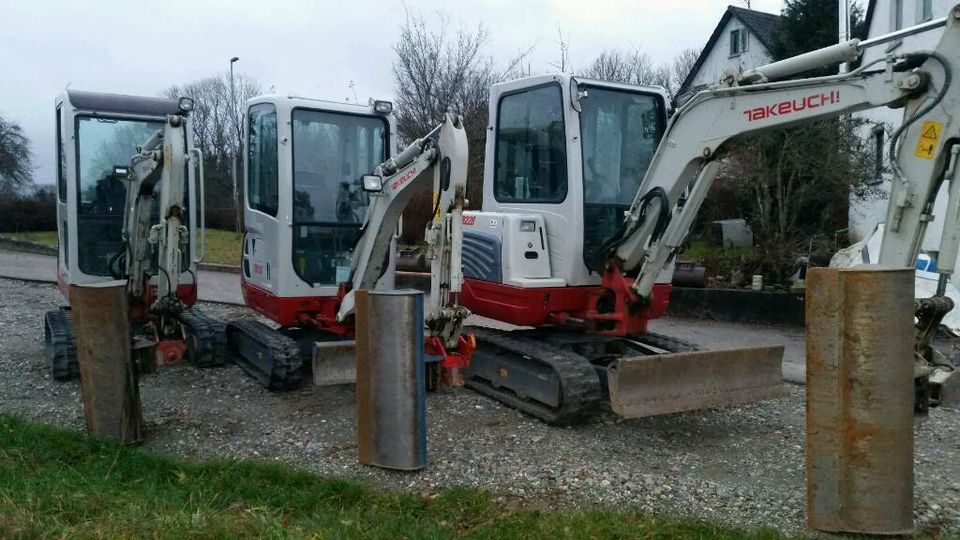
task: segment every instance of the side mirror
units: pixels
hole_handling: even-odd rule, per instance
[[[361,177],[362,189],[367,192],[381,192],[383,189],[383,180],[380,175],[370,174],[366,174]]]
[[[569,91],[572,108],[578,113],[582,112],[581,100],[588,98],[588,91],[585,89],[581,90],[579,83],[575,77],[571,77]]]

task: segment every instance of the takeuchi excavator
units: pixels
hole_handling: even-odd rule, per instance
[[[190,98],[169,99],[67,90],[56,99],[57,161],[58,284],[69,301],[70,285],[88,285],[123,279],[127,281],[132,348],[141,369],[149,371],[157,364],[177,363],[184,355],[199,367],[225,364],[223,324],[191,308],[197,299],[197,264],[203,259],[203,167],[201,150],[193,145]],[[79,376],[70,308],[45,313],[44,335],[46,355],[55,379],[62,380]]]
[[[852,40],[730,76],[722,84],[695,94],[667,119],[668,102],[662,90],[580,79],[566,74],[537,76],[496,85],[491,89],[482,211],[464,213],[464,305],[476,314],[533,329],[477,331],[478,345],[469,369],[466,386],[550,423],[571,423],[591,415],[602,401],[623,417],[637,417],[745,402],[776,396],[780,382],[782,349],[763,348],[728,351],[692,351],[692,345],[647,332],[647,321],[663,313],[669,300],[669,270],[692,225],[731,141],[749,134],[883,106],[904,109],[903,122],[890,139],[889,159],[894,176],[879,265],[913,267],[940,186],[947,181],[949,198],[938,264],[943,285],[955,268],[960,231],[960,181],[957,164],[960,144],[960,88],[954,79],[960,71],[960,6],[943,18],[865,41]],[[880,59],[834,76],[790,79],[810,70],[859,60],[864,50],[943,26],[943,35],[935,50],[906,52],[894,48]],[[939,388],[950,374],[950,367],[932,358],[929,332],[919,332],[916,347],[917,409],[936,403]],[[916,300],[920,328],[935,328],[952,303],[943,296]]]
[[[460,260],[461,216],[465,200],[467,141],[460,117],[448,113],[440,125],[392,157],[397,138],[391,102],[374,100],[368,106],[270,94],[249,100],[245,123],[245,226],[241,278],[245,304],[278,324],[279,330],[253,320],[233,321],[226,326],[229,349],[243,369],[270,390],[295,388],[312,369],[315,384],[340,384],[354,381],[354,293],[358,290],[393,289],[395,238],[403,211],[419,188],[433,181],[434,217],[425,231],[433,285],[425,308],[426,344],[432,386],[462,384],[462,373],[473,349],[472,337],[462,335],[462,325],[469,312],[458,303],[462,278]]]

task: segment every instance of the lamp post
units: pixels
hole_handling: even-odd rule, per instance
[[[233,186],[233,194],[235,209],[235,224],[236,232],[241,233],[241,210],[239,204],[239,199],[237,181],[237,153],[235,152],[231,157],[231,174]],[[235,56],[230,59],[229,65],[230,69],[231,114],[233,122],[233,134],[239,133],[236,107],[236,101],[234,79],[234,63],[240,59]],[[239,137],[236,142],[239,146]]]

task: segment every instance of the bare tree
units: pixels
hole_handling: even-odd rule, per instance
[[[32,156],[29,139],[25,136],[21,127],[17,124],[0,117],[0,191],[8,191],[27,186],[33,182],[32,173]]]
[[[667,91],[668,95],[672,97],[679,86],[675,74],[676,61],[672,64],[655,65],[648,55],[638,50],[628,51],[613,49],[608,49],[603,51],[583,69],[576,73],[584,77],[627,84],[645,86],[663,86]]]
[[[563,34],[562,29],[558,29],[558,40],[556,43],[558,47],[559,57],[556,62],[551,63],[551,66],[562,73],[566,73],[570,68],[569,45],[569,38]]]
[[[261,93],[261,88],[258,82],[248,76],[241,74],[234,74],[235,104],[231,97],[229,72],[219,74],[191,81],[182,85],[175,85],[162,92],[165,97],[175,98],[185,96],[193,98],[195,105],[191,114],[194,130],[195,145],[204,151],[204,165],[207,182],[206,194],[208,225],[215,227],[232,228],[236,219],[234,213],[238,211],[233,204],[226,205],[224,201],[234,201],[230,159],[239,155],[242,144],[242,118],[245,101]],[[238,172],[238,177],[242,177],[242,173]]]
[[[862,199],[878,198],[883,195],[876,183],[875,156],[873,150],[860,135],[864,123],[862,119],[845,117],[807,123],[793,128],[777,130],[736,140],[729,147],[729,153],[717,182],[718,187],[731,190],[737,195],[739,211],[753,229],[758,251],[756,259],[757,270],[770,276],[773,282],[785,280],[793,269],[796,252],[814,237],[827,235],[846,226],[849,194]]]
[[[676,55],[672,61],[670,68],[670,74],[672,86],[671,96],[675,96],[675,92],[678,92],[681,86],[692,70],[699,56],[699,52],[695,49],[691,48],[686,48]]]
[[[460,27],[452,30],[448,19],[440,14],[438,22],[429,28],[422,16],[408,11],[404,24],[400,27],[400,37],[393,47],[396,57],[393,64],[398,130],[402,142],[408,142],[427,133],[442,121],[444,113],[451,110],[463,115],[470,153],[468,176],[468,196],[471,207],[478,208],[482,199],[482,181],[486,126],[488,119],[487,103],[490,86],[519,74],[526,51],[502,65],[497,64],[485,51],[489,38],[488,30],[482,25],[473,30]],[[421,241],[421,226],[430,216],[430,196],[418,197],[405,214],[405,242]]]
[[[172,86],[163,92],[164,96],[172,98],[187,96],[195,100],[195,108],[191,114],[193,119],[196,143],[208,155],[223,159],[238,152],[242,141],[242,124],[239,120],[243,116],[244,102],[262,92],[258,82],[243,74],[235,74],[234,81],[236,96],[236,104],[231,100],[229,73],[225,73],[189,82],[185,84]]]

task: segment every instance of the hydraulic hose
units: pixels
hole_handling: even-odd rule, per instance
[[[671,219],[671,209],[668,196],[665,190],[659,186],[653,188],[641,197],[638,203],[640,207],[637,223],[633,228],[635,229],[645,222],[648,209],[651,201],[655,199],[659,202],[657,221],[651,235],[651,241],[657,241],[663,236]],[[602,267],[608,259],[612,258],[615,250],[626,240],[627,226],[625,222],[616,233],[601,246],[597,253],[600,259],[598,267]]]

